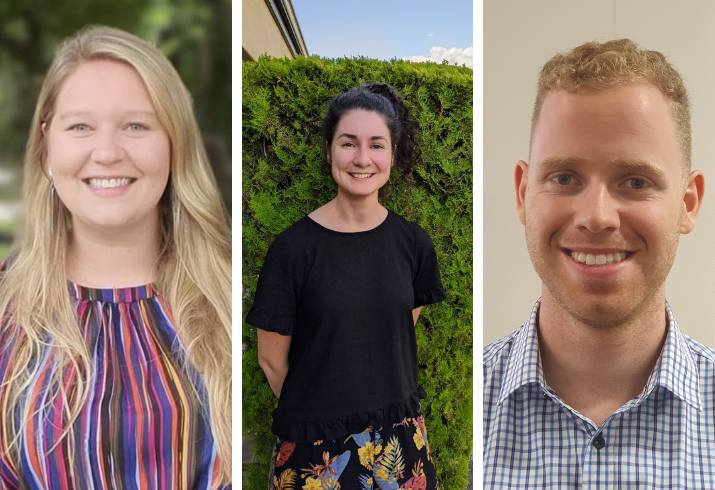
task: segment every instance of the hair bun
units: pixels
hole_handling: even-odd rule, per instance
[[[380,95],[388,99],[397,112],[400,113],[399,108],[401,104],[399,103],[403,103],[402,99],[400,95],[394,88],[387,84],[380,82],[374,82],[363,85],[366,90],[372,93]]]

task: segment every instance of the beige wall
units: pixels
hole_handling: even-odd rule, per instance
[[[276,57],[293,57],[278,27],[275,22],[269,9],[264,0],[243,0],[242,5],[242,48],[256,61],[260,55],[266,53],[271,56]]]
[[[673,308],[679,327],[689,336],[711,347],[715,347],[715,160],[715,2],[705,0],[684,2],[676,1],[623,0],[591,2],[575,2],[571,0],[541,0],[534,2],[518,0],[484,0],[484,159],[483,178],[484,200],[484,343],[488,343],[512,332],[526,321],[533,304],[540,294],[540,281],[533,269],[526,250],[523,227],[516,217],[513,178],[514,165],[518,159],[528,160],[529,129],[537,76],[542,65],[554,54],[593,39],[631,38],[643,47],[663,52],[681,73],[692,100],[693,168],[703,170],[706,180],[705,200],[696,228],[691,234],[682,236],[674,266],[666,283],[666,295]]]

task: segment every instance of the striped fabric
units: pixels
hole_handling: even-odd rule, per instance
[[[171,315],[164,300],[149,286],[121,289],[92,289],[71,285],[70,292],[75,304],[78,319],[94,363],[89,397],[74,425],[74,437],[59,440],[63,407],[59,399],[49,400],[47,387],[48,375],[53,370],[52,347],[47,347],[39,361],[41,368],[26,392],[30,416],[22,432],[19,465],[10,457],[9,448],[11,442],[5,432],[0,433],[0,489],[207,489],[215,487],[219,464],[209,424],[184,371],[183,349],[174,330]],[[5,328],[0,334],[0,376],[4,380],[11,375],[16,344],[23,334],[19,329]],[[0,387],[0,417],[8,417],[7,393]],[[12,422],[17,428],[20,418],[17,413]],[[4,419],[0,428],[9,422]]]
[[[564,402],[545,382],[540,362],[536,324],[539,305],[538,301],[526,324],[516,332],[484,348],[484,489],[715,489],[715,351],[685,336],[677,327],[670,306],[666,303],[669,331],[659,359],[650,376],[642,393],[619,409],[599,427]]]

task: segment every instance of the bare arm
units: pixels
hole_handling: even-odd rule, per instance
[[[421,305],[420,307],[413,309],[412,313],[414,322],[415,326],[416,325],[418,318],[423,307]]]
[[[258,360],[259,364],[265,373],[271,388],[277,398],[279,397],[286,376],[288,371],[288,355],[292,339],[292,336],[284,336],[274,332],[267,332],[257,328],[258,338]]]

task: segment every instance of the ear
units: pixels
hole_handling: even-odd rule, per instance
[[[44,136],[46,133],[46,122],[43,122],[41,125],[41,131],[43,134]]]
[[[525,226],[525,196],[527,188],[529,166],[525,161],[521,160],[516,163],[514,177],[514,181],[516,193],[517,215],[521,223]]]
[[[326,140],[325,144],[326,158],[328,163],[331,164],[330,157],[330,153],[328,145],[328,143]]]
[[[704,194],[704,174],[699,170],[695,170],[690,173],[687,181],[683,198],[683,204],[681,217],[680,230],[680,234],[687,234],[692,231],[694,227],[699,214]]]

